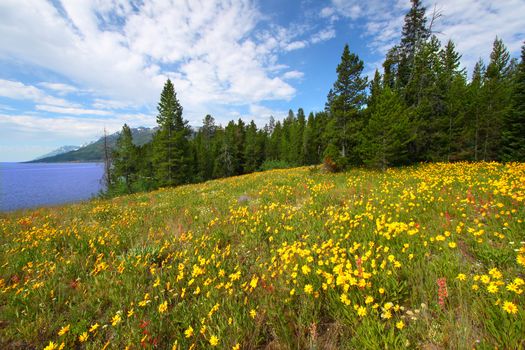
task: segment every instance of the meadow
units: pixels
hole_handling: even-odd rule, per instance
[[[525,163],[436,163],[388,170],[384,172],[358,169],[332,175],[314,167],[270,171],[110,199],[0,215],[0,349],[376,349],[523,348],[525,344]]]

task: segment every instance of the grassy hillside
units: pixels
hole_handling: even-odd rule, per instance
[[[357,169],[343,174],[326,174],[310,168],[271,171],[114,199],[3,215],[0,220],[0,349],[45,348],[127,349],[201,349],[213,347],[224,349],[340,349],[419,348],[424,349],[473,348],[519,348],[525,346],[525,276],[525,164],[461,163],[424,165],[380,173]]]
[[[90,162],[103,161],[104,157],[104,138],[97,139],[97,141],[82,147],[76,150],[48,157],[40,158],[34,160],[30,162],[42,162],[46,163],[69,162]],[[134,145],[141,146],[151,141],[154,133],[155,129],[140,127],[142,128],[131,128]],[[109,149],[114,149],[120,132],[109,135],[108,134],[107,141]]]

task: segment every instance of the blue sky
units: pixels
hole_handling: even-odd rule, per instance
[[[101,137],[104,127],[110,132],[118,131],[125,122],[132,127],[155,126],[156,107],[163,84],[168,77],[173,81],[187,121],[197,127],[208,112],[222,125],[232,119],[254,120],[262,127],[271,115],[280,119],[291,109],[304,108],[306,113],[323,109],[327,93],[336,78],[335,70],[345,43],[365,61],[365,74],[372,75],[376,67],[381,67],[385,52],[398,41],[404,15],[410,6],[409,0],[329,1],[234,0],[220,1],[208,0],[196,1],[71,0],[35,1],[1,0],[0,5],[0,161],[19,161],[28,160],[64,145],[79,145]],[[490,1],[486,0],[424,0],[428,15],[435,8],[441,15],[433,27],[442,42],[452,38],[463,56],[462,63],[469,71],[480,57],[487,61],[495,35],[502,38],[514,57],[518,57],[521,44],[525,37],[525,0]]]

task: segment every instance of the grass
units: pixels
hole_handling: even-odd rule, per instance
[[[524,348],[525,325],[525,241],[525,165],[489,163],[430,164],[381,172],[357,169],[341,174],[326,174],[314,168],[276,170],[153,192],[59,207],[5,214],[0,217],[0,349],[124,349],[198,349],[214,347],[225,349],[339,349],[418,348],[423,349],[474,348]]]

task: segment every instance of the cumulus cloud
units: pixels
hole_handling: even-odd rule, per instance
[[[0,58],[12,58],[47,69],[66,77],[76,85],[96,92],[107,99],[140,106],[154,104],[167,77],[174,81],[181,102],[190,116],[204,103],[247,104],[271,100],[290,100],[295,94],[295,88],[276,72],[279,53],[304,47],[308,44],[294,39],[293,31],[277,26],[265,29],[268,35],[257,35],[261,30],[255,28],[263,18],[254,4],[249,0],[207,1],[188,1],[146,0],[138,4],[130,1],[80,0],[76,1],[23,3],[14,0],[5,0],[0,5]],[[62,95],[74,92],[75,87],[69,85],[43,82],[40,86]],[[98,101],[94,106],[101,106],[102,102]]]

